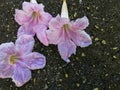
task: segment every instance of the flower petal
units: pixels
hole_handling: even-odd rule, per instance
[[[22,62],[23,60],[23,62],[28,68],[33,70],[37,69],[41,69],[45,67],[46,63],[45,55],[44,57],[42,54],[36,52],[32,52],[34,53],[31,53],[27,55],[24,56]]]
[[[87,29],[85,28],[89,25],[89,21],[87,17],[85,15],[84,17],[76,20],[74,24],[74,28],[76,28],[78,30],[82,30]]]
[[[67,36],[68,37],[64,30],[60,29],[56,30],[48,30],[46,31],[47,33],[47,37],[50,45],[51,44],[57,44],[64,40]]]
[[[66,18],[62,18],[58,15],[56,18],[52,18],[49,23],[49,30],[47,30],[47,36],[50,44],[57,44],[63,40],[64,40],[64,37],[69,37],[65,35],[67,34],[66,33],[65,30],[62,30],[63,25],[66,24],[70,23],[70,20]]]
[[[22,8],[26,13],[27,11],[27,13],[32,11],[33,4],[29,2],[24,1],[22,4]]]
[[[58,49],[62,59],[68,63],[71,61],[68,59],[74,52],[75,55],[76,51],[76,46],[71,40],[67,40],[64,42],[60,42],[58,45]]]
[[[91,43],[92,45],[92,41],[89,35],[84,31],[79,30],[79,31],[74,32],[70,32],[72,40],[73,40],[75,44],[81,47],[86,47],[90,45]]]
[[[0,52],[0,63],[4,61],[5,61],[8,56],[9,55],[3,52]]]
[[[0,78],[8,78],[12,77],[13,73],[13,67],[8,64],[8,62],[0,62]]]
[[[28,21],[29,21],[29,17],[24,11],[16,9],[15,12],[15,20],[19,25],[23,25],[24,24]]]
[[[39,12],[41,15],[39,19],[40,19],[39,22],[39,24],[42,24],[48,26],[49,22],[50,21],[52,17],[49,13],[45,12]]]
[[[44,7],[44,5],[42,4],[33,3],[24,1],[22,5],[23,10],[28,13],[29,13],[35,10],[36,11],[41,10],[39,11],[43,11]]]
[[[23,35],[21,36],[17,39],[15,43],[16,47],[16,51],[21,55],[22,54],[26,54],[31,52],[33,48],[34,44],[34,42],[35,42],[33,37],[30,35]]]
[[[69,22],[70,20],[66,18],[61,18],[58,14],[57,17],[51,19],[49,23],[49,26],[50,30],[60,30],[64,24],[70,23]]]
[[[35,36],[33,35],[35,35],[35,31],[34,33],[33,31],[30,27],[29,29],[24,27],[25,26],[22,26],[18,29],[17,36],[18,37],[22,35],[26,35],[24,34],[29,35]]]
[[[20,87],[21,86],[27,82],[31,79],[31,72],[28,68],[24,67],[21,67],[23,66],[17,63],[14,67],[14,73],[12,77],[13,80],[12,80],[16,85],[16,86]]]
[[[57,44],[61,41],[61,37],[60,39],[62,31],[58,30],[60,31],[55,30],[57,31],[53,30],[48,30],[46,31],[47,33],[47,37],[50,45],[51,44]]]
[[[40,41],[41,42],[45,45],[48,46],[48,41],[47,37],[46,32],[47,27],[45,26],[39,26],[39,25],[33,28],[35,29],[33,29],[36,33],[37,37]]]
[[[0,51],[0,78],[10,78],[13,75],[13,69],[12,66],[9,65],[9,54],[11,54],[10,52],[6,52],[9,51],[11,46],[13,45],[14,46],[14,44],[13,43],[9,43],[9,44],[7,43],[8,45],[7,46],[10,46],[8,47],[7,48],[5,47],[6,44],[5,44],[4,45],[2,44],[3,48],[2,49],[3,49],[2,51]],[[14,48],[12,47],[12,49]],[[3,50],[5,51],[3,52]],[[11,45],[11,44],[13,44]],[[12,51],[12,50],[11,50]],[[9,53],[9,54],[8,54]]]
[[[0,52],[5,52],[3,53],[11,54],[15,53],[15,46],[13,42],[8,42],[10,43],[4,43],[0,45]]]

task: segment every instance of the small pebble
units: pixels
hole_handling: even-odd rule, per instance
[[[93,90],[100,90],[98,88],[94,88]]]
[[[95,67],[95,65],[92,66]]]
[[[99,28],[96,24],[95,27],[96,29],[100,29]]]
[[[85,53],[82,53],[81,56],[84,57],[86,56]]]
[[[109,74],[105,74],[106,78],[108,75]]]
[[[74,17],[78,16],[77,15],[76,11],[74,14]]]
[[[80,84],[78,83],[75,84],[77,85],[75,86],[80,87]]]
[[[79,57],[76,57],[76,60],[79,60]]]
[[[101,29],[102,33],[104,30],[105,29]]]
[[[65,77],[68,78],[68,74],[65,74]]]
[[[106,42],[105,40],[104,40],[102,40],[102,44],[104,44],[105,46]]]
[[[105,19],[106,18],[102,18],[103,22]]]
[[[64,80],[60,79],[58,80],[61,82]]]
[[[91,9],[89,8],[91,7],[87,7],[87,10]]]
[[[96,37],[95,40],[96,41],[98,41],[100,39]]]
[[[111,49],[116,50],[118,49],[118,47],[114,47]]]
[[[82,0],[79,0],[80,5],[82,2]]]
[[[114,54],[113,58],[116,59],[117,58]]]

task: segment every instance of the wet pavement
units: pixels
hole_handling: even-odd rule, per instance
[[[36,37],[36,41],[34,51],[37,51],[44,54],[46,56],[47,60],[47,64],[45,68],[41,70],[38,70],[32,71],[32,77],[30,81],[23,86],[18,88],[14,84],[11,79],[0,79],[0,90],[120,90],[120,1],[118,0],[67,0],[68,4],[70,19],[74,20],[85,15],[89,18],[90,22],[89,26],[86,30],[90,35],[93,41],[92,45],[86,48],[83,48],[77,47],[77,50],[76,55],[72,55],[70,59],[71,59],[71,63],[67,64],[61,59],[56,46],[52,45],[49,45],[49,47],[44,46],[40,43],[39,42],[37,38]],[[0,0],[0,43],[15,41],[16,37],[17,30],[19,26],[14,20],[14,15],[16,7],[17,8],[21,8],[21,7],[23,0]],[[54,16],[55,16],[59,13],[60,14],[62,2],[62,0],[38,0],[39,3],[43,3],[45,6],[45,11],[49,12],[50,13]]]

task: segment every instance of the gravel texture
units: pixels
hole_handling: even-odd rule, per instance
[[[32,77],[30,81],[23,86],[18,88],[14,84],[11,79],[0,79],[0,90],[120,90],[120,29],[120,1],[118,0],[67,0],[68,3],[69,13],[71,20],[74,20],[85,15],[89,18],[90,22],[89,26],[86,30],[87,33],[89,33],[93,41],[92,45],[86,48],[83,48],[77,47],[77,50],[76,55],[72,55],[70,59],[71,59],[71,63],[67,64],[61,59],[56,46],[52,45],[49,45],[49,47],[44,46],[36,39],[34,50],[44,54],[47,58],[47,64],[45,68],[41,70],[38,70],[32,71]],[[16,7],[17,8],[21,8],[22,3],[24,0],[0,0],[0,43],[15,41],[16,37],[17,30],[19,26],[14,20],[14,15]],[[50,13],[54,16],[55,16],[59,13],[60,14],[62,2],[62,0],[38,0],[39,3],[43,3],[45,6],[45,11],[49,12]]]

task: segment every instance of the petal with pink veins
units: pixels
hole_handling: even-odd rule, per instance
[[[44,5],[42,4],[33,3],[24,1],[22,5],[23,10],[27,13],[30,13],[34,11],[34,10],[36,11],[40,10],[38,11],[43,11],[44,7]]]
[[[22,10],[20,10],[16,9],[15,12],[15,19],[18,24],[22,25],[26,23],[26,22],[30,20],[30,19],[28,15],[29,14],[27,14]]]
[[[54,30],[49,30],[45,31],[47,32],[47,39],[48,37],[49,44],[58,44],[61,40],[62,34],[61,36],[62,32],[63,31],[58,30],[60,31]]]
[[[32,5],[35,5],[29,2],[24,1],[22,4],[22,9],[27,13],[31,12],[32,11],[32,7],[35,7]]]
[[[21,55],[23,55],[31,52],[33,48],[34,44],[34,42],[35,42],[33,37],[30,35],[23,35],[21,36],[17,39],[15,43],[17,52]]]
[[[7,54],[13,54],[15,51],[15,46],[13,42],[8,42],[10,43],[4,43],[0,45],[0,52],[3,52]]]
[[[0,52],[0,64],[6,63],[7,65],[7,62],[8,64],[9,54],[2,52]]]
[[[41,24],[48,26],[49,22],[50,21],[52,17],[49,13],[45,12],[38,12],[40,13],[40,17],[38,21],[40,25]]]
[[[49,45],[48,40],[46,33],[46,31],[47,27],[45,26],[38,26],[40,25],[37,26],[33,28],[36,33],[37,37],[40,41],[42,43],[47,46]]]
[[[58,14],[57,17],[51,19],[49,23],[49,28],[52,30],[60,30],[64,24],[70,23],[69,22],[70,20],[66,18],[61,18]]]
[[[29,3],[32,4],[31,6],[32,6],[31,8],[35,11],[43,12],[44,11],[44,5],[42,3],[38,4],[38,3]],[[32,6],[33,5],[33,6]]]
[[[36,52],[32,52],[34,53],[31,53],[27,55],[24,56],[22,62],[22,63],[26,64],[24,65],[26,66],[30,69],[33,70],[37,69],[41,69],[45,67],[46,63],[45,55],[44,57],[42,54]]]
[[[18,28],[17,37],[18,37],[22,35],[26,35],[24,34],[29,35],[35,36],[33,35],[35,35],[35,31],[34,33],[33,30],[30,28],[25,28],[24,26],[20,26],[19,30]]]
[[[9,63],[4,62],[2,63],[0,63],[0,78],[8,78],[12,77],[13,73],[13,67],[8,64]]]
[[[28,68],[24,67],[21,67],[23,66],[17,63],[14,67],[14,73],[12,77],[12,81],[16,84],[16,86],[20,87],[21,86],[27,82],[31,79],[31,72]]]
[[[78,30],[82,30],[86,29],[87,26],[88,28],[89,22],[89,21],[87,17],[85,16],[82,18],[77,19],[73,25],[74,25],[74,29],[75,28]]]
[[[92,41],[89,35],[84,31],[82,31],[80,30],[75,32],[73,31],[70,32],[71,36],[70,34],[71,38],[75,44],[81,47],[86,47],[92,44]]]
[[[76,46],[71,40],[67,40],[63,42],[60,42],[58,45],[58,49],[62,59],[68,63],[71,61],[68,59],[74,52],[75,55],[76,51]]]

